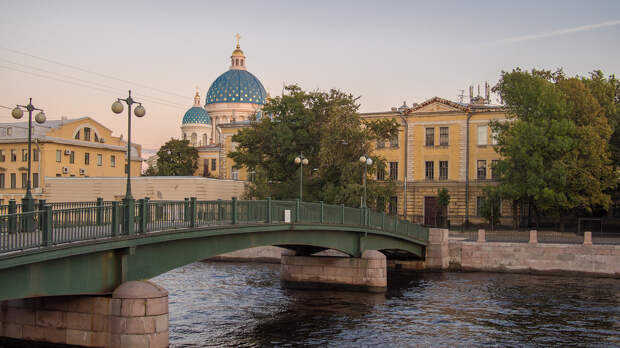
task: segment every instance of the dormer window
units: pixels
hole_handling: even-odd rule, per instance
[[[90,141],[91,139],[91,129],[87,127],[85,127],[84,130],[84,140],[86,141]]]
[[[80,140],[80,132],[79,129],[75,136],[76,141],[77,140]]]
[[[97,134],[95,132],[94,136],[94,140],[95,142],[99,142],[99,138]]]

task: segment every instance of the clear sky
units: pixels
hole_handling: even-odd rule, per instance
[[[45,109],[49,119],[90,116],[112,129],[116,135],[126,135],[126,116],[116,116],[109,109],[116,97],[126,97],[130,88],[147,109],[146,118],[133,120],[133,139],[148,149],[156,149],[171,137],[179,138],[182,115],[191,106],[197,85],[203,99],[211,83],[228,69],[237,31],[242,35],[241,46],[247,57],[247,69],[258,77],[272,96],[280,95],[284,84],[296,83],[305,89],[340,89],[361,97],[361,112],[384,111],[405,101],[410,105],[435,96],[456,100],[460,90],[467,90],[469,85],[496,84],[501,71],[516,67],[553,69],[561,67],[569,74],[585,75],[596,68],[608,74],[620,74],[620,1],[290,1],[20,1],[1,0],[0,5],[0,106],[12,107],[32,96],[35,106]],[[0,108],[0,122],[12,121],[9,109]]]

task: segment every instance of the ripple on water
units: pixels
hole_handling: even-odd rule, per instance
[[[614,279],[558,277],[508,274],[462,273],[390,273],[387,294],[371,294],[347,292],[307,291],[280,289],[278,265],[247,263],[193,263],[152,279],[169,291],[170,323],[170,342],[172,347],[254,347],[275,346],[282,347],[325,346],[336,347],[391,346],[396,347],[419,346],[449,346],[460,347],[483,346],[523,347],[548,346],[616,346],[620,344],[620,281]]]

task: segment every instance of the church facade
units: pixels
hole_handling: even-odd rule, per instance
[[[242,128],[249,127],[251,119],[260,116],[262,108],[268,97],[265,89],[259,79],[246,69],[246,57],[238,43],[231,56],[231,63],[228,70],[215,79],[208,90],[203,104],[198,91],[194,97],[194,104],[183,116],[181,128],[181,138],[189,141],[190,145],[197,148],[199,155],[198,169],[194,175],[224,179],[245,180],[247,176],[246,170],[233,168],[234,162],[226,156],[230,151],[234,151],[235,145],[230,138]]]

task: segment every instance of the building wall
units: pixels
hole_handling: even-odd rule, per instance
[[[132,196],[137,199],[148,197],[153,200],[182,200],[189,197],[195,197],[200,200],[229,199],[233,197],[241,197],[245,188],[245,182],[241,181],[216,179],[196,177],[164,177],[150,176],[132,178]],[[119,200],[124,197],[126,189],[126,179],[120,177],[116,178],[112,177],[104,178],[100,177],[94,178],[54,178],[47,179],[43,197],[50,202],[94,201],[97,197],[101,197],[105,200]]]

